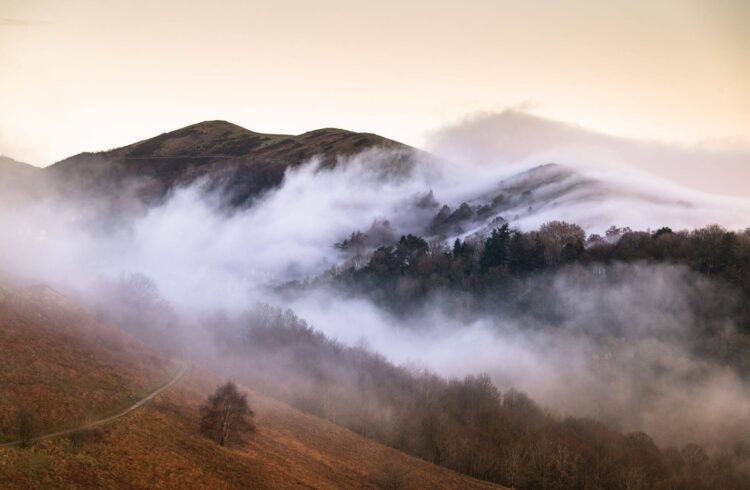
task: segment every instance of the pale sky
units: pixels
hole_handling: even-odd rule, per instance
[[[691,144],[750,145],[750,2],[740,0],[562,1],[447,1],[431,0],[361,2],[332,0],[304,1],[84,1],[0,0],[0,153],[35,165],[47,165],[78,152],[116,147],[203,120],[225,119],[260,132],[295,133],[330,126],[375,133],[420,146],[429,131],[473,113],[521,106],[535,114],[579,124],[609,134]]]

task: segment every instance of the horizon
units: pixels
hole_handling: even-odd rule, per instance
[[[514,109],[617,137],[732,150],[749,148],[750,131],[750,63],[742,46],[750,45],[750,34],[741,26],[750,9],[743,1],[716,2],[709,8],[698,2],[635,3],[622,1],[594,7],[575,0],[532,7],[505,2],[474,2],[466,9],[451,5],[354,6],[332,0],[309,13],[298,2],[285,1],[272,8],[261,4],[229,1],[220,9],[207,9],[194,2],[176,10],[170,1],[151,6],[148,17],[141,15],[145,4],[107,5],[89,2],[7,1],[0,10],[0,62],[9,69],[0,79],[0,154],[42,167],[77,153],[117,147],[205,120],[225,120],[263,133],[296,134],[326,126],[373,133],[421,148],[435,131],[476,115]]]
[[[527,112],[509,109],[501,112],[476,114],[433,131],[420,146],[389,138],[399,143],[446,158],[454,164],[470,161],[479,165],[505,166],[517,162],[555,163],[612,174],[623,171],[643,172],[642,179],[666,179],[662,184],[701,194],[735,198],[747,198],[750,194],[750,147],[734,145],[721,147],[695,145],[691,146],[650,139],[627,138],[596,131],[579,125],[546,118]],[[81,154],[107,152],[191,127],[214,122],[224,122],[255,134],[297,137],[310,132],[322,130],[352,131],[346,128],[324,127],[305,130],[296,134],[266,132],[248,128],[228,120],[212,119],[189,124],[158,133],[114,147],[82,150],[43,167],[19,160],[10,155],[0,156],[42,169]],[[367,130],[354,133],[382,135]]]

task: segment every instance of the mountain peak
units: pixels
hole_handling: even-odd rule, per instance
[[[182,129],[192,128],[202,130],[232,130],[246,132],[253,132],[249,130],[231,122],[223,120],[207,120],[190,125]]]
[[[235,124],[221,120],[212,120],[194,124],[141,141],[112,151],[110,156],[119,157],[170,157],[212,155],[223,155],[241,156],[272,135],[261,135]]]
[[[191,125],[105,153],[107,158],[174,158],[187,157],[191,158],[230,157],[247,158],[261,153],[276,159],[292,150],[299,156],[311,157],[314,153],[349,154],[368,147],[377,146],[393,147],[404,145],[371,133],[359,133],[337,128],[324,128],[310,131],[297,135],[258,133],[224,120],[211,120]]]
[[[125,182],[139,180],[143,187],[140,193],[150,199],[161,199],[171,188],[188,184],[205,177],[215,185],[228,189],[232,203],[243,203],[280,183],[287,168],[303,164],[317,157],[325,168],[335,166],[341,156],[352,155],[374,147],[394,149],[411,149],[405,145],[371,133],[360,133],[334,128],[319,129],[296,135],[258,133],[223,120],[212,120],[197,123],[116,149],[95,153],[82,153],[50,166],[46,172],[76,185],[70,192],[89,191],[99,195],[114,192]]]

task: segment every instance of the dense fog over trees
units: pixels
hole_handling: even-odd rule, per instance
[[[80,298],[100,316],[168,354],[200,362],[237,381],[406,452],[477,477],[521,488],[740,488],[747,485],[750,431],[750,229],[741,228],[750,208],[746,201],[711,197],[660,183],[634,171],[623,183],[586,168],[538,164],[538,155],[511,162],[460,161],[461,148],[451,141],[451,160],[393,149],[370,149],[325,165],[319,159],[286,170],[280,184],[236,206],[222,194],[224,188],[202,180],[172,189],[159,202],[138,201],[137,182],[124,186],[115,201],[89,196],[80,199],[57,193],[55,181],[13,182],[14,192],[0,195],[2,280],[48,283]]]

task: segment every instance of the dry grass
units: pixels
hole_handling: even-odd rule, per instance
[[[128,405],[169,376],[174,366],[158,357],[142,344],[113,327],[100,324],[89,315],[49,288],[38,287],[15,290],[0,287],[0,394],[0,441],[15,438],[14,415],[19,408],[25,408],[35,415],[44,430],[58,429],[113,412]]]
[[[226,449],[199,435],[196,430],[200,406],[206,389],[219,381],[193,370],[180,385],[142,409],[100,430],[82,441],[65,438],[40,443],[28,450],[0,449],[0,488],[7,488],[186,488],[312,488],[329,489],[352,488],[493,488],[490,484],[471,479],[375,443],[320,419],[303,414],[285,405],[250,391],[250,403],[257,412],[258,431],[245,448]]]
[[[258,431],[245,448],[225,449],[197,433],[200,405],[222,380],[194,368],[183,380],[142,408],[96,431],[37,443],[29,449],[0,448],[0,489],[67,488],[351,488],[491,488],[490,484],[478,481],[404,454],[249,390],[249,402],[257,414]],[[84,414],[99,415],[121,401],[168,376],[171,364],[158,360],[141,344],[114,328],[96,323],[90,316],[55,293],[44,289],[17,291],[0,288],[0,347],[13,355],[0,357],[2,392],[0,411],[5,418],[18,405],[32,406],[48,425],[70,425]]]

